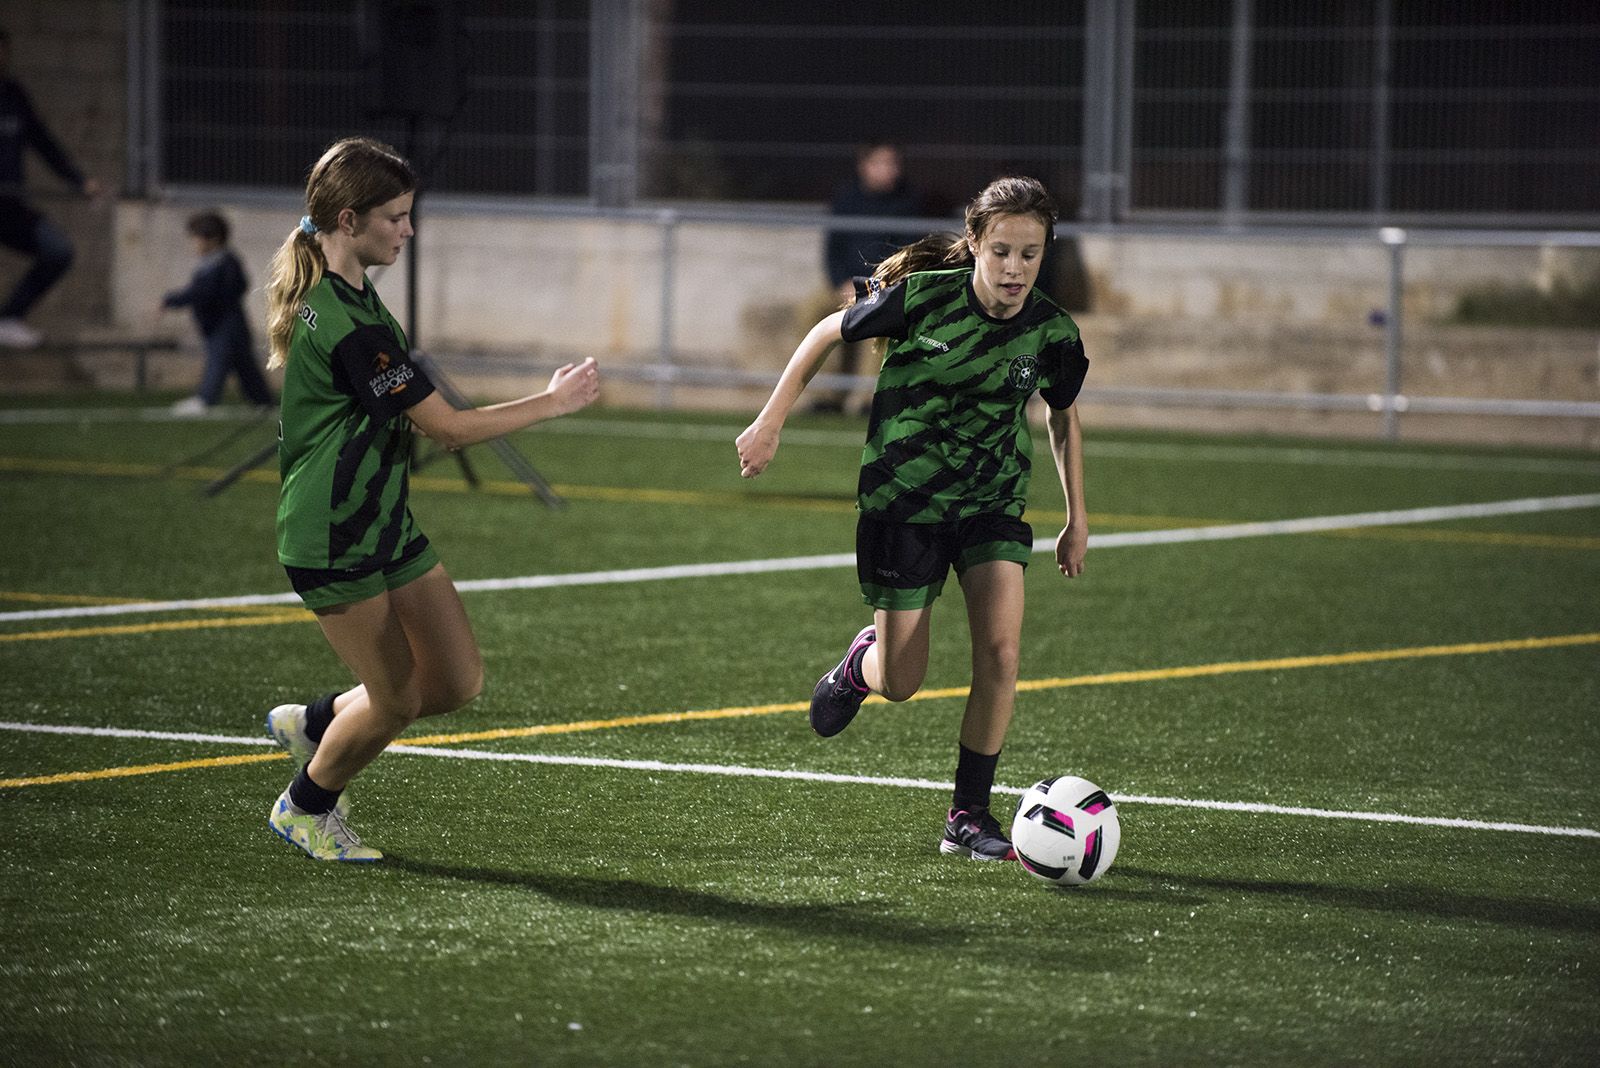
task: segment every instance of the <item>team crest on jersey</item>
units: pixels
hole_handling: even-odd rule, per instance
[[[308,303],[302,303],[298,313],[299,317],[305,322],[309,329],[314,331],[316,327],[317,314]]]
[[[1030,392],[1038,385],[1039,363],[1037,357],[1031,354],[1020,354],[1011,361],[1008,372],[1007,381],[1016,389],[1023,392]]]

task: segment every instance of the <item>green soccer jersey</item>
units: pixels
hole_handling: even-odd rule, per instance
[[[359,290],[329,271],[305,297],[292,333],[282,398],[279,453],[282,484],[277,519],[278,558],[285,566],[323,570],[370,570],[387,564],[420,534],[408,507],[408,469],[413,435],[405,411],[433,392],[433,384],[409,358],[404,331],[381,302],[369,278]]]
[[[988,315],[977,302],[970,268],[913,274],[887,289],[874,279],[857,279],[857,301],[845,312],[842,333],[846,342],[881,336],[890,340],[876,386],[858,488],[859,511],[897,522],[922,523],[948,522],[981,514],[1022,515],[1031,463],[1031,437],[1024,408],[1036,388],[1053,408],[1063,409],[1073,404],[1088,369],[1076,324],[1064,310],[1035,289],[1015,317],[1001,320]]]

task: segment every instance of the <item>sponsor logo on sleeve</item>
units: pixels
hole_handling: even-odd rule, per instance
[[[317,313],[312,309],[308,303],[302,303],[298,313],[300,319],[305,322],[309,329],[313,331],[316,329]]]
[[[876,277],[867,277],[866,282],[866,295],[857,302],[861,304],[875,304],[884,289],[883,281]]]
[[[369,388],[374,396],[395,395],[404,391],[415,376],[415,368],[407,362],[392,366],[394,360],[386,353],[380,352],[373,362],[373,374],[368,383]]]

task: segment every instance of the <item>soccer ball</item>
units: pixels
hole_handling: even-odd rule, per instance
[[[1065,775],[1041,780],[1023,793],[1012,823],[1011,836],[1019,862],[1028,872],[1045,881],[1068,886],[1084,884],[1098,878],[1112,865],[1120,844],[1120,823],[1113,800],[1095,784],[1083,778]]]

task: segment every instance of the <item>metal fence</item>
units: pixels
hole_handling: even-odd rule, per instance
[[[803,5],[714,0],[300,0],[236,4],[206,0],[130,0],[130,193],[183,184],[295,187],[322,145],[357,129],[389,138],[424,165],[431,188],[464,193],[570,197],[623,208],[644,201],[822,202],[849,172],[856,144],[876,137],[900,142],[929,214],[942,215],[1000,171],[1035,173],[1084,219],[1110,223],[1178,218],[1226,223],[1447,221],[1515,226],[1593,226],[1600,210],[1600,7],[1587,0],[1510,4],[1473,0],[1069,0],[996,9],[962,0],[922,0],[914,8],[816,0]]]

